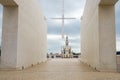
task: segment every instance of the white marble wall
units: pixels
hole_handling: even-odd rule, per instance
[[[82,50],[81,60],[89,65],[90,65],[98,70],[103,71],[116,71],[116,48],[115,31],[115,10],[114,6],[117,1],[118,0],[87,0],[84,12],[81,23],[81,48],[82,46],[81,52]]]
[[[23,67],[25,68],[35,64],[40,63],[46,60],[47,49],[46,46],[47,42],[46,37],[47,33],[46,30],[46,23],[42,14],[40,7],[38,3],[38,0],[10,0],[7,2],[4,1],[6,0],[0,0],[0,3],[2,3],[4,7],[3,22],[3,26],[2,43],[2,61],[6,63],[8,65],[14,68],[16,68],[20,69]]]

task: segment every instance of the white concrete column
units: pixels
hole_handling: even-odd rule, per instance
[[[4,6],[3,17],[3,21],[2,46],[2,53],[1,57],[3,62],[9,66],[13,67],[11,68],[16,68],[18,69],[30,67],[31,65],[35,65],[38,63],[46,61],[47,46],[46,45],[47,41],[47,37],[46,36],[47,32],[46,21],[44,20],[44,16],[43,16],[38,3],[38,0],[4,0],[0,0],[0,3]]]
[[[104,5],[100,5],[99,8],[99,47],[100,63],[100,70],[107,71],[105,70],[111,71],[115,71],[116,69],[116,40],[115,25],[115,9],[114,5],[110,5],[108,6]]]
[[[15,7],[11,6],[13,7],[4,6],[3,9],[3,20],[2,35],[2,48],[1,59],[4,64],[11,66],[11,67],[16,66],[17,54],[17,42],[18,28],[18,7]]]
[[[89,65],[90,65],[94,68],[100,71],[115,71],[117,70],[116,63],[116,44],[115,27],[115,7],[114,7],[117,0],[87,0],[84,12],[81,23],[81,60]]]

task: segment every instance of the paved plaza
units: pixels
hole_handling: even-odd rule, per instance
[[[42,63],[38,65],[31,67],[21,71],[9,70],[0,70],[0,80],[120,80],[120,75],[119,73],[115,73],[99,72],[82,63],[77,59],[51,59],[44,63]]]

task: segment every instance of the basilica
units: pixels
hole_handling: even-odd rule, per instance
[[[69,43],[68,36],[66,36],[65,46],[62,47],[61,54],[62,58],[73,58],[73,55],[71,50],[71,46],[69,46]]]

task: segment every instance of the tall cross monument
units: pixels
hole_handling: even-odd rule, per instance
[[[64,8],[64,0],[62,0],[62,17],[56,18],[50,18],[53,19],[58,20],[62,20],[62,27],[61,31],[62,35],[62,38],[64,38],[64,24],[65,24],[64,20],[68,20],[77,19],[75,18],[70,17],[72,18],[69,17],[65,17],[64,10],[65,6]]]

